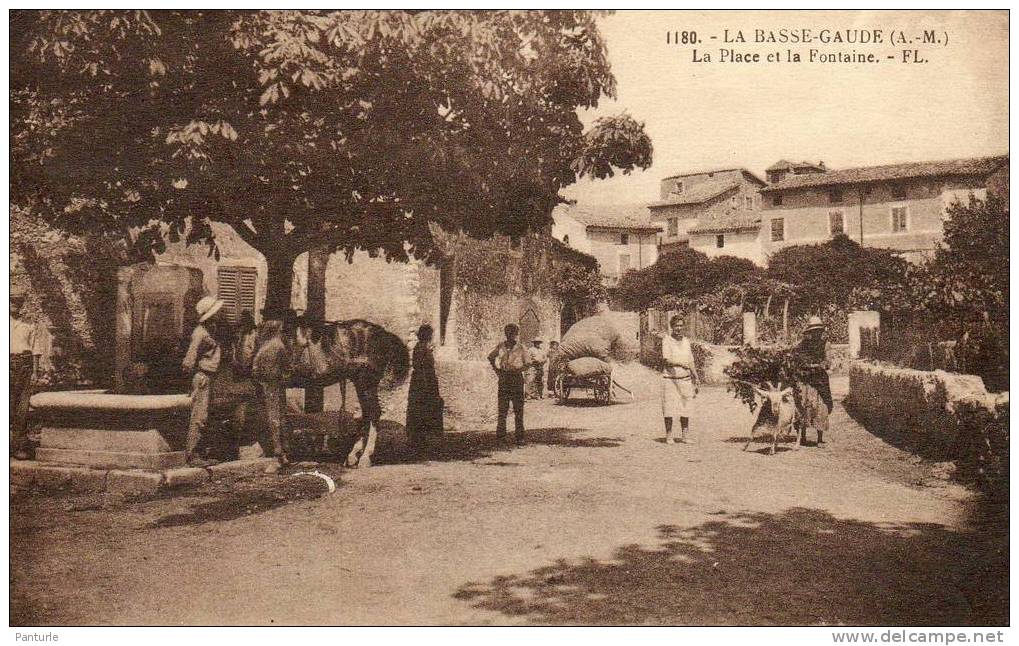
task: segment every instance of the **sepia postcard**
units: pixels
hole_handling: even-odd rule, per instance
[[[1009,637],[1009,14],[1007,10],[379,10],[19,9],[9,11],[9,637],[16,642],[112,641],[142,636],[125,627],[194,627],[174,638],[223,639],[197,626],[671,626],[661,639],[715,643],[737,637],[725,627],[785,626],[775,643],[999,643]],[[484,639],[487,633],[453,631],[449,639]]]

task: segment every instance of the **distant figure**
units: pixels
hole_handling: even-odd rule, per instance
[[[830,387],[830,380],[825,367],[826,353],[825,325],[819,317],[811,316],[803,334],[803,338],[793,351],[805,360],[799,377],[804,381],[815,388],[830,413],[833,408],[833,400]]]
[[[537,338],[532,341],[533,347],[529,349],[529,358],[532,374],[531,387],[530,387],[532,399],[542,399],[544,395],[545,366],[548,359],[548,353],[542,346],[544,340]]]
[[[417,447],[421,447],[429,436],[441,435],[443,428],[443,401],[440,396],[435,366],[432,343],[434,331],[431,325],[424,324],[417,331],[418,342],[415,346],[412,355],[412,370],[408,398],[406,429],[411,442]]]
[[[555,389],[555,380],[557,375],[556,368],[559,352],[559,341],[551,340],[549,348],[547,362],[547,390],[551,393],[553,393]]]
[[[524,423],[523,418],[524,396],[524,371],[528,368],[529,358],[527,351],[522,344],[518,342],[519,329],[517,325],[511,323],[504,327],[505,339],[489,354],[488,359],[498,376],[498,415],[496,435],[501,442],[506,438],[506,417],[511,403],[513,404],[515,421],[515,438],[518,445],[524,444]]]
[[[239,316],[236,335],[233,347],[233,370],[237,376],[250,376],[251,368],[256,347],[257,330],[253,314],[248,310],[243,310]]]
[[[199,321],[192,333],[190,343],[182,364],[184,372],[192,374],[191,401],[191,411],[186,446],[185,458],[190,466],[207,466],[212,463],[195,455],[208,425],[211,384],[220,367],[221,355],[221,347],[216,339],[217,325],[216,317],[225,302],[210,296],[204,296],[195,306]]]
[[[10,345],[9,400],[11,449],[16,460],[30,460],[27,417],[33,383],[37,375],[41,353],[39,345],[36,325],[21,318],[26,294],[12,291],[9,301],[10,305],[9,321]]]
[[[684,320],[682,316],[677,314],[670,319],[670,335],[663,338],[662,343],[663,375],[663,412],[666,437],[665,444],[674,444],[673,433],[673,419],[678,417],[681,425],[681,443],[695,443],[689,432],[689,419],[693,400],[698,393],[699,376],[697,372],[690,342],[683,332]]]
[[[259,328],[258,349],[253,359],[251,374],[256,383],[256,390],[265,407],[274,456],[282,467],[290,464],[286,431],[286,387],[292,376],[293,351],[287,336],[288,331],[294,330],[296,325],[296,316],[292,310],[283,311],[263,310],[264,321]]]

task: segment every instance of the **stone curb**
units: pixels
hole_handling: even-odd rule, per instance
[[[274,458],[256,458],[221,463],[207,468],[185,467],[159,471],[138,469],[120,470],[109,470],[48,462],[10,460],[10,487],[18,489],[33,489],[48,492],[64,490],[85,493],[116,493],[150,495],[165,490],[176,490],[201,484],[210,480],[247,478],[273,472],[277,462]]]

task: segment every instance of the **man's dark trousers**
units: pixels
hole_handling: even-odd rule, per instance
[[[500,372],[498,382],[498,406],[497,437],[502,438],[506,436],[506,418],[510,404],[513,403],[515,422],[515,435],[517,441],[522,441],[524,437],[523,409],[524,405],[524,378],[521,372]]]

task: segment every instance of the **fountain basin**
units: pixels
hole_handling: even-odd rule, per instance
[[[190,409],[190,397],[186,394],[138,395],[117,394],[102,390],[41,392],[31,398],[32,418],[41,428],[40,444],[35,457],[40,461],[108,468],[166,469],[182,466],[186,463],[183,450]]]

